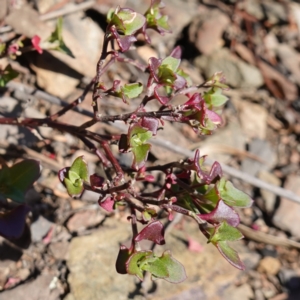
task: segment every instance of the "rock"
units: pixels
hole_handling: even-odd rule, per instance
[[[295,270],[284,268],[282,268],[279,273],[279,276],[281,283],[289,289],[292,290],[300,290],[300,274],[299,270]]]
[[[235,88],[249,88],[258,87],[263,85],[264,81],[262,76],[258,68],[246,63],[239,58],[235,55],[231,53],[229,49],[224,48],[213,52],[209,56],[205,55],[199,56],[195,59],[195,64],[205,76],[207,78],[211,77],[215,72],[222,70],[226,78],[226,82],[231,86]]]
[[[270,275],[276,275],[279,271],[281,267],[281,265],[280,261],[276,258],[269,256],[265,256],[260,262],[258,267],[258,271],[264,273],[266,273]]]
[[[229,122],[228,127],[217,130],[212,136],[207,136],[205,140],[201,142],[199,147],[201,156],[204,155],[209,155],[210,160],[215,160],[221,162],[225,164],[231,160],[231,152],[226,153],[226,148],[234,149],[244,151],[246,143],[246,140],[240,125],[236,122]],[[223,146],[225,151],[220,151]]]
[[[56,259],[61,260],[65,260],[67,256],[69,246],[69,242],[63,241],[62,242],[52,243],[50,243],[49,248],[52,254]]]
[[[43,54],[36,57],[34,63],[31,63],[31,67],[35,72],[37,76],[37,83],[39,87],[43,89],[47,92],[53,95],[61,98],[65,98],[72,93],[75,89],[75,87],[79,84],[80,78],[79,74],[64,64],[48,53],[44,52]]]
[[[284,198],[282,198],[279,207],[275,213],[273,219],[273,223],[279,228],[283,230],[288,231],[297,238],[300,238],[300,233],[299,229],[297,225],[300,219],[300,213],[299,204]],[[289,175],[284,185],[287,190],[290,190],[300,196],[300,176],[294,175]]]
[[[239,117],[243,130],[249,140],[253,138],[265,139],[267,132],[267,119],[268,113],[266,109],[262,105],[251,103],[247,101],[240,101],[238,107],[239,113],[240,111]]]
[[[226,298],[232,300],[239,300],[243,299],[244,300],[253,299],[254,295],[253,291],[249,284],[246,283],[238,287],[232,287],[227,291],[226,292]]]
[[[224,31],[229,24],[230,20],[228,16],[217,9],[213,9],[198,15],[195,17],[189,27],[189,41],[194,44],[199,51],[203,54],[208,55],[215,50],[221,48],[224,43],[222,36]]]
[[[91,210],[80,211],[71,216],[67,223],[67,228],[68,228],[70,232],[76,232],[78,233],[95,226],[98,225],[104,220],[105,216],[100,210],[97,206],[96,209]]]
[[[276,200],[276,195],[270,191],[262,189],[260,191],[263,199],[264,201],[264,207],[265,211],[269,214],[271,214],[274,212]],[[276,186],[280,186],[281,182],[280,179],[268,171],[262,170],[258,172],[258,178],[264,181],[265,182],[272,184]]]
[[[276,24],[280,22],[287,22],[288,20],[288,14],[285,6],[283,3],[279,3],[275,1],[269,2],[266,1],[261,4],[266,15],[269,23],[274,24]]]
[[[34,280],[30,281],[18,286],[14,289],[5,291],[1,293],[1,300],[10,300],[14,299],[31,300],[39,300],[44,299],[51,300],[55,300],[59,299],[59,296],[61,292],[56,289],[50,289],[49,286],[53,279],[53,276],[49,274],[45,275],[41,275]]]
[[[49,221],[45,218],[43,216],[39,216],[38,219],[33,222],[30,227],[31,231],[31,237],[33,242],[37,242],[41,241],[44,236],[48,233],[51,228],[55,226],[55,224]]]
[[[43,14],[50,10],[51,8],[59,3],[59,0],[35,0],[35,4],[40,14]]]
[[[253,0],[251,1],[246,1],[244,5],[245,5],[245,8],[246,12],[255,17],[259,20],[262,20],[264,18],[264,14],[263,10],[261,6],[261,1],[259,0]]]
[[[121,224],[115,219],[109,220],[99,230],[90,236],[84,236],[72,239],[69,250],[69,257],[67,264],[71,274],[68,277],[71,293],[75,299],[85,300],[98,299],[115,300],[113,299],[126,300],[129,293],[135,291],[135,278],[131,277],[124,278],[124,275],[117,274],[114,265],[119,249],[119,242],[129,237],[130,233],[130,224]]]
[[[254,155],[260,159],[261,159],[261,163],[260,161],[253,160],[252,158],[245,158],[242,162],[242,171],[246,172],[251,175],[256,176],[257,173],[262,170],[269,170],[273,168],[276,164],[277,160],[275,152],[272,146],[267,141],[258,139],[255,139],[250,143],[249,148],[249,152]]]
[[[113,300],[117,299],[124,300],[129,298],[134,299],[143,299],[136,289],[136,278],[128,275],[121,275],[115,272],[114,265],[118,252],[120,242],[128,239],[131,235],[131,228],[129,223],[125,224],[113,218],[107,218],[98,231],[89,236],[83,236],[72,239],[70,246],[69,257],[67,262],[70,272],[68,279],[72,296],[67,299],[78,299],[82,300],[99,299]],[[200,244],[206,244],[206,238],[200,233],[196,223],[189,220],[185,224],[185,231],[181,231],[174,229],[171,234],[166,236],[167,245],[160,247],[155,251],[159,254],[166,249],[171,249],[173,256],[181,262],[183,262],[187,273],[188,279],[180,284],[175,285],[162,280],[155,281],[157,288],[154,295],[156,299],[193,299],[197,294],[197,299],[222,299],[227,290],[239,276],[240,272],[229,264],[219,253],[215,247],[211,245],[205,245],[203,252],[191,255],[185,242],[187,234],[193,238],[198,240]]]

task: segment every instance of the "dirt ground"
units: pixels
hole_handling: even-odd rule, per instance
[[[166,249],[171,249],[175,257],[185,265],[188,280],[176,286],[163,281],[150,282],[149,278],[142,283],[132,276],[116,274],[115,262],[120,244],[128,240],[131,229],[126,209],[108,213],[97,205],[98,196],[86,190],[80,199],[71,199],[58,179],[57,173],[63,166],[69,166],[76,157],[84,154],[90,172],[101,172],[101,166],[97,158],[74,136],[47,128],[35,132],[22,128],[0,125],[0,156],[11,164],[21,158],[35,158],[42,164],[42,175],[26,195],[27,204],[31,207],[26,229],[19,240],[0,239],[0,299],[46,300],[144,299],[273,300],[300,299],[300,170],[300,138],[300,3],[288,0],[236,0],[221,1],[217,0],[164,0],[166,13],[173,33],[162,37],[155,32],[150,32],[151,46],[140,40],[136,43],[136,51],[130,51],[131,58],[147,61],[151,57],[166,57],[177,44],[183,49],[182,67],[198,85],[217,71],[224,71],[230,90],[225,93],[230,98],[224,109],[222,127],[210,136],[197,136],[189,126],[166,124],[153,143],[150,156],[151,162],[162,164],[185,157],[198,147],[202,154],[225,165],[224,171],[234,184],[254,199],[253,207],[239,210],[241,221],[240,229],[246,238],[234,244],[246,266],[246,271],[239,271],[228,264],[214,247],[206,244],[197,227],[190,219],[183,218],[168,231]],[[151,0],[134,1],[130,0],[20,0],[12,1],[0,0],[0,41],[5,43],[24,35],[24,44],[37,33],[43,40],[53,31],[57,17],[62,15],[64,22],[63,34],[67,45],[74,53],[76,60],[54,51],[28,52],[14,59],[0,58],[1,67],[8,63],[21,74],[0,91],[0,116],[44,118],[60,109],[59,100],[70,102],[77,98],[95,74],[96,65],[100,56],[107,12],[118,5],[145,12]],[[136,69],[116,63],[102,79],[110,83],[113,78],[125,81],[146,79]],[[81,112],[70,111],[59,119],[63,122],[79,125],[90,119],[92,91],[81,105]],[[128,105],[102,99],[99,104],[102,114],[113,115],[132,111],[134,100]],[[124,129],[111,124],[94,125],[93,130],[103,134],[115,134]],[[127,155],[117,156],[124,166],[131,163]],[[171,141],[171,147],[165,148],[164,140]],[[118,155],[116,146],[113,151]]]

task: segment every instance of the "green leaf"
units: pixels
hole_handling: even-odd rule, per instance
[[[80,196],[84,189],[83,183],[81,179],[80,178],[73,182],[70,179],[66,178],[64,180],[65,186],[66,184],[67,191],[70,196]]]
[[[63,181],[66,186],[69,195],[72,196],[80,196],[84,189],[84,185],[83,183],[84,181],[88,181],[88,172],[87,163],[83,160],[83,156],[80,156],[75,159],[66,176]]]
[[[174,72],[176,72],[180,64],[180,61],[182,60],[172,57],[173,56],[169,56],[167,57],[162,61],[161,66],[165,66],[169,69]]]
[[[160,278],[165,278],[169,276],[167,265],[161,258],[153,256],[144,259],[141,264],[141,269],[150,273],[155,277]]]
[[[153,217],[157,216],[156,210],[152,208],[145,208],[142,212],[142,216],[144,221],[150,221]]]
[[[145,144],[136,147],[132,149],[132,151],[134,155],[134,165],[135,165],[139,168],[140,168],[142,163],[146,161],[148,154],[149,150],[150,152],[151,145],[149,144]]]
[[[160,82],[170,85],[172,85],[176,79],[177,78],[175,73],[167,66],[163,65],[161,65],[158,70],[158,76],[160,80]]]
[[[6,48],[6,44],[4,43],[0,43],[0,54],[1,56],[4,52]]]
[[[142,270],[148,271],[155,277],[164,279],[169,282],[174,283],[180,283],[186,279],[186,274],[184,268],[181,263],[176,260],[176,259],[172,257],[171,252],[168,250],[163,253],[162,257],[154,257],[146,258],[142,261],[141,266]]]
[[[224,221],[217,227],[216,228],[214,232],[208,241],[213,243],[215,245],[220,241],[234,241],[242,239],[243,237],[242,233],[236,228],[231,226],[225,221]]]
[[[135,33],[137,31],[142,28],[146,21],[146,18],[142,15],[130,9],[126,8],[117,8],[115,12],[109,14],[108,18],[110,18],[110,25],[115,25],[118,31],[120,31],[125,35],[131,35]]]
[[[212,88],[209,92],[205,92],[204,95],[204,99],[207,104],[211,106],[209,107],[218,107],[224,105],[227,101],[228,99],[229,98],[222,94],[222,89],[220,88]]]
[[[250,196],[249,196],[245,193],[235,188],[231,182],[223,178],[217,183],[217,188],[219,192],[221,197],[226,204],[230,206],[243,207],[249,207],[251,206],[253,201]]]
[[[7,83],[18,76],[20,74],[17,71],[13,70],[10,64],[8,64],[4,70],[0,70],[0,87],[4,87]]]
[[[70,166],[69,174],[70,172],[70,171],[76,173],[82,180],[87,181],[88,181],[88,172],[87,163],[84,161],[83,156],[78,156],[74,161],[71,167]],[[70,176],[69,179],[71,179]],[[73,174],[72,176],[74,176]],[[77,179],[78,177],[77,178],[74,179]]]
[[[134,148],[142,145],[149,140],[152,136],[152,132],[149,130],[138,125],[136,125],[131,129],[130,134],[130,146]]]
[[[243,263],[240,259],[238,254],[234,249],[230,247],[226,241],[220,241],[216,246],[223,257],[231,264],[235,267],[241,270],[244,270],[245,268],[244,264]]]
[[[40,175],[40,166],[38,161],[32,160],[24,160],[14,165],[10,168],[4,165],[0,171],[0,195],[4,196],[5,198],[9,198],[14,201],[22,204],[25,200],[25,194],[31,185],[37,180]]]
[[[125,84],[121,89],[122,92],[127,98],[132,99],[137,97],[142,93],[143,89],[143,84],[139,82],[137,83]]]
[[[63,39],[62,34],[63,24],[63,20],[61,16],[60,18],[58,18],[55,30],[47,40],[47,41],[51,43],[51,45],[47,48],[49,49],[58,51],[70,56],[73,58],[75,58],[75,57],[72,52],[66,45]]]
[[[143,280],[143,271],[141,267],[141,264],[143,260],[147,257],[152,255],[152,251],[141,251],[134,253],[127,261],[126,263],[126,267],[128,274],[134,275],[141,280]]]

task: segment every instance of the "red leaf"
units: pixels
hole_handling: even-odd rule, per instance
[[[37,35],[35,35],[31,40],[31,42],[33,46],[34,49],[40,54],[44,53],[43,52],[42,47],[41,49],[40,44],[41,38]]]
[[[147,225],[135,238],[135,242],[138,242],[145,239],[148,240],[149,240],[159,245],[161,245],[165,244],[164,235],[164,229],[163,224],[159,221],[157,220]]]
[[[214,224],[218,224],[222,222],[223,221],[227,221],[228,224],[234,227],[236,227],[239,225],[240,221],[239,215],[236,211],[226,204],[225,204],[223,200],[219,200],[214,210],[209,213],[205,214],[199,214],[198,216],[202,219],[207,221],[210,223]]]

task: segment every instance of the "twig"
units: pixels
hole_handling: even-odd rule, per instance
[[[91,0],[79,4],[75,6],[66,6],[61,9],[51,12],[44,14],[39,17],[41,21],[47,21],[64,15],[73,13],[79,11],[87,9],[91,7],[95,4],[95,0]]]
[[[238,225],[238,229],[242,232],[245,237],[254,241],[271,245],[278,246],[282,246],[292,248],[300,249],[300,243],[292,240],[275,236],[259,231],[254,230],[242,224]]]

